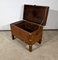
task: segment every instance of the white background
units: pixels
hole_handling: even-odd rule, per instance
[[[19,20],[22,20],[23,14],[23,5],[26,4],[39,5],[43,5],[51,7],[50,8],[49,15],[48,16],[47,25],[43,28],[46,29],[58,29],[58,0],[0,0],[0,30],[9,30],[10,28],[10,23],[12,23]]]

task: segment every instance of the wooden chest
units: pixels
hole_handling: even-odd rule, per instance
[[[11,24],[10,23],[12,35],[12,39],[14,39],[14,35],[15,36],[23,41],[27,44],[29,45],[29,51],[32,51],[32,45],[36,43],[36,42],[41,43],[42,39],[43,26],[47,25],[46,24],[48,13],[49,7],[47,6],[42,6],[28,5],[24,5],[24,11],[23,16],[23,20],[15,22]]]

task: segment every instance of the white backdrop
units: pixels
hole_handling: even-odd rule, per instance
[[[58,29],[58,0],[0,0],[0,30],[9,30],[10,29],[10,25],[9,24],[16,21],[21,20],[22,20],[23,12],[23,5],[26,4],[40,5],[45,5],[50,6],[50,9],[47,23],[46,27],[43,28],[48,29]]]

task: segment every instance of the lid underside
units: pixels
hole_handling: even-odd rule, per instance
[[[43,25],[47,24],[46,23],[48,12],[49,7],[45,6],[41,6],[29,5],[24,5],[24,10],[23,19],[28,21],[33,22],[39,24],[43,23],[41,24]]]

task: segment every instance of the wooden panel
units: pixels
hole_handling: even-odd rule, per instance
[[[13,25],[11,29],[13,35],[14,35],[20,39],[26,42],[28,42],[29,38],[29,33],[20,28],[16,27],[18,26]]]
[[[33,44],[40,40],[42,38],[41,35],[42,37],[43,27],[41,27],[36,30],[37,31],[32,32],[32,36],[31,36],[30,40],[33,40],[31,41],[32,43],[30,44]]]
[[[49,7],[47,6],[40,6],[28,5],[24,5],[24,12],[23,19],[28,21],[33,22],[39,24],[43,23],[41,24],[44,25],[46,24],[46,22],[48,14]],[[43,21],[43,22],[42,23],[42,21]]]

